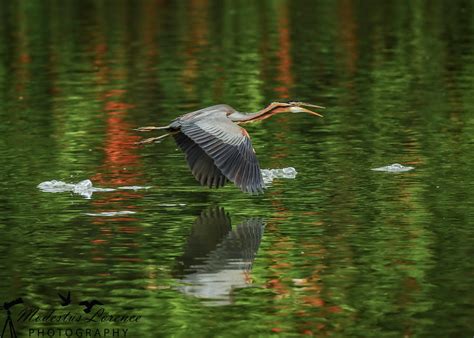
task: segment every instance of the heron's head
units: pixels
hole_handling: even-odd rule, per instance
[[[291,101],[286,103],[274,102],[275,107],[272,112],[273,114],[280,113],[285,113],[289,112],[294,113],[308,113],[317,116],[322,117],[322,115],[306,108],[304,107],[308,107],[320,109],[324,109],[324,107],[312,104],[301,102],[300,102]]]

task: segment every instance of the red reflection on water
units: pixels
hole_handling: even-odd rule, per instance
[[[278,94],[279,98],[286,99],[290,98],[290,90],[294,83],[292,72],[291,45],[290,27],[288,5],[285,3],[279,6],[278,15],[278,67],[277,65],[278,74],[276,79],[279,84],[275,89]],[[286,131],[289,130],[288,123],[288,115],[283,114],[278,117],[278,122],[281,126],[281,129]],[[287,157],[288,149],[283,149],[285,150],[273,152],[272,158],[279,159]],[[285,143],[288,136],[288,132],[280,132],[275,137],[279,140]]]
[[[30,46],[29,35],[27,31],[27,27],[26,23],[28,22],[23,11],[18,11],[18,17],[16,21],[18,25],[17,39],[18,37],[17,49],[18,57],[16,59],[19,65],[18,67],[13,67],[15,74],[14,78],[16,95],[18,100],[24,100],[27,95],[27,88],[31,81],[31,72],[28,66],[31,62],[32,58],[30,50]]]
[[[105,172],[109,174],[107,179],[100,175],[96,179],[105,186],[130,185],[135,185],[139,183],[137,170],[126,170],[127,166],[135,168],[139,165],[139,157],[136,152],[138,145],[136,144],[141,138],[137,135],[132,134],[133,126],[126,121],[125,118],[128,109],[134,107],[128,103],[117,100],[125,94],[125,90],[112,90],[104,93],[103,97],[107,100],[104,104],[104,110],[107,114],[106,135],[104,150],[106,156],[103,164],[99,172]]]
[[[188,95],[196,95],[196,81],[200,70],[199,63],[199,59],[197,53],[208,44],[208,0],[193,0],[189,2],[189,15],[188,19],[189,25],[189,30],[187,36],[185,50],[186,58],[182,72],[183,86]]]
[[[295,317],[307,319],[298,323],[294,329],[300,334],[310,335],[314,333],[325,335],[332,333],[332,327],[319,322],[329,320],[337,316],[344,315],[343,309],[339,304],[335,304],[335,298],[332,294],[330,288],[323,282],[326,268],[325,261],[331,252],[313,238],[301,238],[290,236],[281,236],[276,235],[268,252],[269,256],[273,258],[269,268],[273,277],[266,280],[265,287],[275,292],[274,299],[277,304],[274,309],[279,316],[285,317]],[[282,198],[277,198],[271,201],[277,217],[273,217],[279,222],[270,222],[266,228],[274,234],[281,234],[278,225],[289,221],[292,213],[282,202]],[[309,219],[309,224],[317,226],[324,226],[324,222],[319,217],[319,213],[315,211],[302,212],[306,216],[314,216],[314,220]],[[307,272],[302,276],[295,276],[294,271],[299,270],[296,266],[305,266]],[[287,330],[279,328],[276,322],[275,327],[279,332]]]
[[[278,74],[277,79],[281,86],[276,87],[275,90],[278,94],[280,98],[289,98],[289,93],[290,89],[293,85],[293,77],[291,71],[292,65],[291,54],[290,56],[291,46],[289,26],[288,11],[287,5],[280,6],[278,24],[279,22],[279,27],[278,31],[279,35],[278,64]]]
[[[103,101],[103,111],[106,117],[106,125],[103,149],[105,155],[103,162],[97,170],[97,174],[93,176],[92,181],[101,187],[113,187],[143,185],[144,182],[140,179],[141,166],[137,142],[141,138],[133,133],[133,127],[126,119],[128,112],[134,106],[126,102],[127,91],[123,89],[110,89],[100,94],[99,98]],[[95,195],[92,205],[96,208],[96,212],[123,211],[132,211],[137,209],[136,204],[129,201],[142,197],[142,192],[126,191],[107,192]],[[101,246],[113,240],[114,232],[129,235],[141,232],[141,228],[133,225],[121,226],[112,231],[109,227],[110,222],[121,224],[135,222],[137,217],[120,215],[115,217],[106,217],[96,216],[91,223],[101,226],[100,238],[93,239],[90,243]],[[98,73],[100,83],[108,83],[107,75],[108,70],[101,60],[94,63],[101,65],[105,69]],[[127,258],[113,257],[122,261],[136,261],[136,258]],[[99,260],[105,252],[98,252],[93,259]],[[97,51],[104,52],[106,48],[97,48]]]
[[[96,245],[105,244],[109,241],[106,240],[100,239],[95,239],[91,240],[91,243]]]
[[[136,233],[141,232],[141,228],[139,228],[131,226],[121,226],[118,228],[120,232],[125,233],[132,234]],[[126,218],[120,218],[117,220],[122,221],[129,221],[134,219]]]
[[[130,48],[127,38],[122,31],[118,31],[115,36],[119,39],[111,41],[107,40],[106,23],[99,19],[100,24],[94,33],[90,50],[94,57],[91,63],[95,70],[95,82],[99,88],[105,88],[98,94],[97,99],[102,105],[102,114],[105,124],[105,131],[102,146],[104,156],[102,161],[96,169],[97,174],[90,179],[98,186],[114,188],[126,186],[141,186],[146,185],[142,177],[143,170],[139,152],[139,146],[135,143],[141,139],[133,130],[136,126],[131,124],[128,119],[129,111],[135,107],[128,101],[128,92],[125,81],[128,69],[128,63],[120,63],[127,60],[126,51]],[[118,215],[112,217],[96,216],[92,218],[92,223],[98,226],[99,234],[91,242],[97,250],[93,254],[93,260],[101,260],[112,255],[111,259],[125,261],[137,261],[136,257],[118,257],[106,249],[112,245],[124,248],[128,252],[136,252],[136,248],[142,245],[136,239],[136,234],[143,231],[142,227],[138,226],[137,219],[134,215]],[[157,66],[155,57],[158,53],[158,44],[154,43],[158,29],[157,10],[158,2],[145,2],[141,7],[143,19],[140,26],[141,36],[147,51],[136,56],[146,69],[152,69]],[[93,213],[116,211],[137,211],[137,200],[143,197],[143,191],[123,190],[118,190],[113,192],[95,193],[91,204],[95,209]]]
[[[337,26],[341,29],[339,32],[341,41],[344,47],[347,54],[346,62],[347,68],[350,74],[354,74],[356,70],[356,64],[358,56],[358,48],[357,43],[358,41],[356,32],[357,30],[356,20],[355,19],[353,9],[353,4],[351,0],[342,0],[338,2],[338,12],[340,19],[339,21],[341,24]]]
[[[19,62],[23,64],[29,64],[31,61],[31,57],[30,55],[26,53],[23,53],[19,55]]]
[[[104,150],[105,156],[103,164],[98,168],[98,172],[92,179],[100,186],[107,187],[128,186],[144,184],[139,175],[141,166],[137,152],[138,145],[136,143],[141,138],[137,135],[132,134],[133,126],[127,122],[125,118],[129,109],[134,105],[122,101],[126,93],[125,89],[112,89],[101,94],[101,99],[104,100],[104,111],[107,115],[106,122],[106,134],[104,146]],[[121,209],[132,210],[137,209],[133,204],[129,203],[124,207],[124,202],[137,198],[142,197],[142,194],[134,191],[118,191],[120,192],[105,193],[100,195],[100,197],[94,200],[93,204],[98,207],[98,212],[111,211],[117,211],[117,206]],[[109,217],[105,220],[104,217],[96,217],[93,223],[100,224],[111,221],[117,222],[132,221],[136,221],[135,217],[121,215],[118,217]],[[123,232],[131,233],[128,227],[127,230],[122,229]],[[139,232],[136,228],[134,232]]]

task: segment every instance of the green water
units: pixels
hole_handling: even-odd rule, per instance
[[[12,308],[13,322],[20,337],[38,337],[37,329],[118,328],[128,330],[127,337],[252,337],[313,335],[319,337],[472,337],[474,312],[474,4],[470,1],[113,1],[23,1],[0,1],[0,302],[22,297],[24,304]],[[217,191],[200,187],[191,175],[181,153],[171,139],[157,145],[143,147],[133,144],[143,136],[132,130],[142,125],[163,125],[180,114],[217,103],[226,103],[242,111],[255,111],[275,100],[292,98],[326,106],[324,120],[307,115],[281,115],[247,127],[263,168],[296,167],[297,178],[275,180],[263,196],[247,196],[231,185]],[[19,313],[28,307],[86,316],[78,302],[97,298],[107,313],[142,316],[137,322],[117,323],[21,322]],[[45,193],[36,188],[39,183],[53,179],[73,183],[86,179],[103,188],[142,186],[150,189],[95,192],[89,200],[73,193]],[[369,170],[396,162],[416,167],[410,172],[394,174]],[[72,304],[62,308],[57,293],[66,294],[71,291]],[[113,211],[129,212],[111,217],[96,214]],[[2,311],[0,325],[7,318]]]

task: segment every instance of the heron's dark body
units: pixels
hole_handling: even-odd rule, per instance
[[[265,187],[259,164],[247,132],[232,121],[229,116],[237,112],[231,107],[224,104],[220,104],[182,115],[171,122],[166,129],[173,133],[174,138],[178,146],[184,153],[189,166],[196,179],[203,185],[216,188],[222,187],[229,181],[234,182],[243,192],[256,193],[262,192]]]

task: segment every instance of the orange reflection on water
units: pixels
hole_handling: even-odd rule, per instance
[[[103,107],[106,117],[106,135],[104,145],[104,160],[93,179],[100,186],[106,187],[129,186],[143,184],[139,174],[141,165],[137,151],[138,146],[136,142],[140,139],[138,135],[134,135],[132,125],[126,121],[127,111],[134,107],[125,101],[126,89],[112,89],[101,94],[101,98],[104,102]],[[100,237],[90,241],[96,245],[102,245],[114,240],[113,231],[123,235],[131,235],[141,232],[143,228],[132,225],[138,219],[132,215],[121,215],[113,217],[95,217],[91,223],[101,226]],[[119,191],[101,194],[99,198],[94,199],[93,203],[98,212],[121,211],[132,211],[137,209],[136,204],[131,202],[135,199],[143,197],[141,193],[132,191]],[[125,247],[139,247],[138,242],[128,241],[125,245],[122,241],[119,245]],[[134,262],[138,260],[133,257],[114,257],[115,260]],[[128,226],[123,225],[112,231],[109,227],[111,223],[128,224]],[[106,253],[101,251],[96,253],[94,259],[98,259]]]
[[[358,48],[357,44],[358,40],[356,35],[357,27],[356,21],[354,15],[353,8],[353,4],[351,0],[342,0],[338,2],[338,12],[341,24],[337,27],[341,28],[339,32],[341,41],[344,46],[345,50],[347,54],[346,63],[349,74],[354,74],[356,70],[356,64],[358,56]]]
[[[289,93],[290,89],[293,85],[293,77],[291,72],[292,62],[290,53],[291,49],[291,45],[289,28],[288,9],[286,4],[282,4],[279,9],[278,30],[279,39],[278,60],[279,60],[278,67],[278,74],[277,79],[280,85],[274,89],[278,94],[280,98],[289,98]]]
[[[93,178],[101,186],[107,187],[128,186],[143,184],[143,182],[139,179],[140,165],[139,157],[136,152],[138,147],[139,136],[132,134],[132,125],[125,120],[128,110],[134,106],[121,100],[126,95],[126,90],[120,89],[114,89],[104,92],[101,97],[104,101],[104,111],[107,115],[106,124],[106,135],[104,149],[105,156],[104,161]],[[100,198],[96,199],[93,204],[99,208],[98,212],[108,211],[112,210],[118,206],[123,210],[125,201],[127,211],[133,211],[137,207],[131,203],[126,202],[132,199],[139,198],[143,195],[137,192],[129,191],[119,191],[100,195]],[[135,217],[121,215],[118,217],[110,217],[106,220],[119,222],[130,221],[136,221]],[[94,223],[104,223],[104,217],[97,217]],[[131,233],[128,227],[127,230],[122,229],[123,232]],[[140,231],[135,228],[135,232]]]
[[[288,5],[286,2],[279,5],[278,18],[278,65],[277,69],[278,71],[277,80],[279,84],[275,89],[280,99],[288,99],[290,96],[290,90],[294,82],[292,72],[291,45],[290,27]],[[283,130],[288,130],[288,116],[283,115],[279,117]],[[285,158],[285,152],[280,154]]]
[[[17,48],[17,61],[19,65],[18,67],[14,67],[15,71],[14,81],[15,85],[16,98],[19,100],[24,100],[27,95],[27,89],[31,79],[31,71],[29,70],[29,66],[32,60],[32,56],[31,56],[29,36],[27,29],[27,22],[24,11],[19,10],[17,14],[18,30],[17,35],[18,39]]]
[[[185,49],[186,59],[183,69],[183,86],[188,95],[195,95],[196,81],[198,77],[198,73],[200,69],[199,64],[199,59],[197,55],[201,49],[208,45],[208,0],[193,0],[189,2],[189,28],[187,42]]]
[[[274,291],[274,299],[277,305],[273,307],[277,317],[297,317],[302,319],[297,325],[296,329],[300,334],[309,335],[328,335],[334,330],[332,326],[321,322],[328,322],[335,316],[345,315],[343,309],[339,304],[339,300],[331,293],[331,286],[323,282],[326,268],[325,259],[332,253],[314,238],[307,238],[303,237],[298,240],[291,236],[273,236],[274,238],[271,248],[267,253],[273,258],[270,267],[273,276],[266,281],[265,287]],[[292,212],[282,202],[282,198],[277,198],[272,201],[276,216],[272,218],[277,221],[268,224],[267,229],[276,235],[280,232],[278,224],[288,222],[291,218]],[[307,224],[320,227],[325,225],[317,211],[306,211],[301,214],[314,218]],[[309,268],[303,276],[296,276],[291,272],[298,270],[296,266],[304,266]],[[286,330],[280,327],[279,322],[274,322],[275,327],[272,331],[284,334]],[[294,260],[296,255],[298,259]]]

